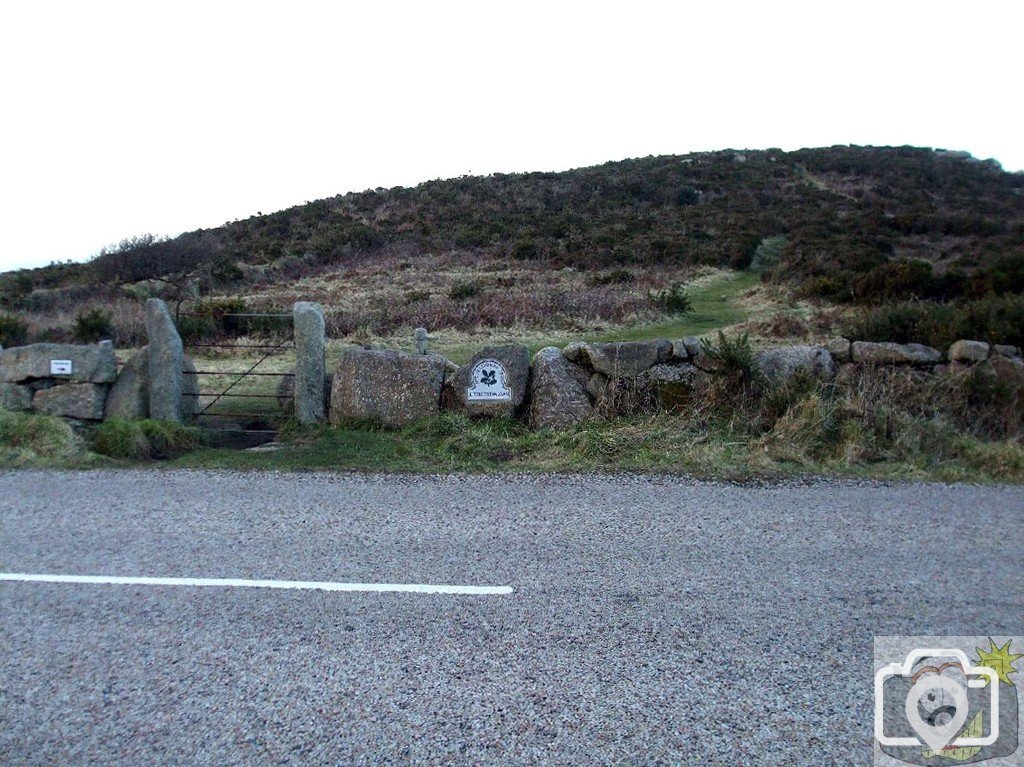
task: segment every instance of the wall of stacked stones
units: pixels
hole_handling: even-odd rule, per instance
[[[294,306],[296,367],[294,375],[284,378],[278,392],[282,406],[295,401],[295,414],[301,423],[370,421],[397,428],[451,409],[475,416],[500,415],[524,419],[536,428],[565,428],[597,414],[610,415],[638,408],[653,409],[669,406],[673,395],[716,373],[716,362],[705,353],[699,338],[612,343],[573,343],[563,348],[547,347],[533,355],[522,345],[488,346],[462,366],[430,351],[426,330],[415,331],[415,352],[359,347],[347,348],[333,370],[326,370],[323,312],[317,304],[301,302]],[[84,423],[110,418],[158,418],[188,423],[198,403],[195,366],[185,354],[170,312],[162,301],[151,299],[147,304],[148,345],[135,352],[119,369],[110,341],[92,345],[40,344],[0,350],[0,405],[6,409],[48,413]],[[769,382],[778,385],[801,373],[829,381],[845,366],[872,365],[910,366],[939,373],[985,362],[1024,377],[1021,349],[970,340],[957,341],[944,352],[918,344],[876,343],[834,339],[822,345],[794,345],[757,351],[754,362]]]
[[[609,415],[639,408],[652,409],[669,406],[680,392],[715,374],[717,363],[705,353],[700,338],[611,343],[573,343],[564,348],[548,347],[530,357],[527,347],[518,345],[483,347],[466,365],[459,366],[439,355],[429,353],[422,343],[417,353],[356,347],[347,351],[327,379],[330,395],[328,411],[332,423],[368,420],[396,428],[437,414],[443,410],[461,410],[470,415],[506,415],[525,419],[535,428],[564,428],[598,414]],[[770,384],[779,385],[802,373],[825,381],[833,379],[844,366],[901,366],[941,373],[985,362],[1024,377],[1024,360],[1016,347],[966,340],[955,342],[945,353],[924,345],[834,339],[823,345],[794,345],[765,349],[755,353],[755,364]]]

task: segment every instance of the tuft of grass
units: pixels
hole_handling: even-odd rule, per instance
[[[0,409],[0,467],[42,467],[54,465],[77,465],[91,462],[92,457],[87,451],[85,442],[68,423],[58,417],[33,413],[15,412]]]
[[[202,445],[201,430],[164,421],[148,419],[143,420],[109,419],[98,425],[92,435],[93,449],[98,453],[112,458],[136,460],[166,459],[178,456]]]

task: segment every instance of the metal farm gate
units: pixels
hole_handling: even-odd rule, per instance
[[[186,355],[193,359],[196,369],[183,371],[183,397],[195,399],[193,424],[204,429],[213,444],[236,447],[256,446],[275,439],[279,419],[288,414],[287,406],[294,402],[293,390],[277,391],[281,380],[294,377],[295,356],[293,313],[242,313],[207,311],[196,313],[178,313],[176,320]],[[207,337],[226,340],[209,341]]]

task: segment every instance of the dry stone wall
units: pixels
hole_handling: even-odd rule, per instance
[[[316,304],[297,304],[294,312],[299,353],[293,374],[282,379],[277,393],[282,406],[296,400],[299,420],[310,423],[328,419],[333,423],[371,421],[397,428],[451,409],[475,417],[500,416],[522,418],[536,428],[566,428],[596,416],[612,416],[641,409],[675,409],[700,397],[701,386],[716,374],[718,364],[697,338],[609,343],[572,343],[564,348],[546,347],[531,357],[523,345],[483,347],[462,367],[427,350],[428,336],[421,328],[416,335],[416,352],[351,347],[332,372],[325,369],[322,311]],[[160,418],[189,423],[198,405],[198,385],[194,363],[183,354],[177,332],[163,302],[151,301],[146,309],[152,342],[129,358],[119,372],[110,341],[93,345],[37,344],[0,351],[0,408],[55,414],[76,421],[93,422],[108,418]],[[858,366],[908,366],[944,374],[984,363],[1024,382],[1024,359],[1019,348],[966,339],[954,343],[944,352],[919,344],[850,341],[839,337],[821,344],[785,346],[758,350],[753,361],[769,384],[778,386],[801,374],[828,381]]]
[[[473,417],[499,415],[524,418],[535,428],[565,428],[597,415],[615,415],[641,409],[673,408],[699,394],[699,384],[716,374],[717,362],[706,354],[699,338],[612,343],[573,343],[562,349],[550,346],[537,352],[530,363],[524,346],[489,347],[481,350],[467,364],[460,367],[440,356],[426,353],[421,334],[417,354],[388,350],[356,349],[347,352],[331,378],[330,417],[332,423],[368,419],[396,428],[445,410],[459,410]],[[832,339],[821,345],[792,345],[761,350],[755,354],[755,364],[770,385],[780,386],[800,374],[828,382],[844,367],[893,365],[928,369],[940,373],[956,367],[988,362],[1024,378],[1024,361],[1018,348],[968,340],[958,341],[945,353],[924,345]]]
[[[98,421],[103,419],[105,405],[109,390],[117,377],[117,362],[110,340],[93,345],[81,345],[42,343],[8,349],[0,351],[0,405],[9,410],[36,411],[82,421]]]

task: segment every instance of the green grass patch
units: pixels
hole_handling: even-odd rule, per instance
[[[89,452],[85,440],[73,430],[68,423],[57,417],[33,413],[15,412],[0,409],[0,467],[39,467],[92,465],[98,457]]]
[[[95,452],[113,458],[135,460],[167,459],[197,448],[203,443],[201,430],[164,421],[147,419],[143,420],[110,419],[99,424],[92,433],[92,444]]]
[[[615,327],[604,331],[588,332],[565,331],[561,332],[498,335],[498,330],[491,341],[457,342],[446,342],[443,331],[431,339],[430,349],[460,364],[464,364],[482,347],[491,342],[498,344],[523,343],[534,353],[540,349],[549,346],[563,347],[574,341],[606,342],[647,340],[663,338],[678,339],[688,335],[702,336],[749,319],[754,314],[741,300],[744,293],[760,284],[760,273],[755,271],[737,271],[722,274],[695,285],[685,285],[685,292],[692,309],[691,313],[672,316],[666,314],[665,319],[657,322]]]

